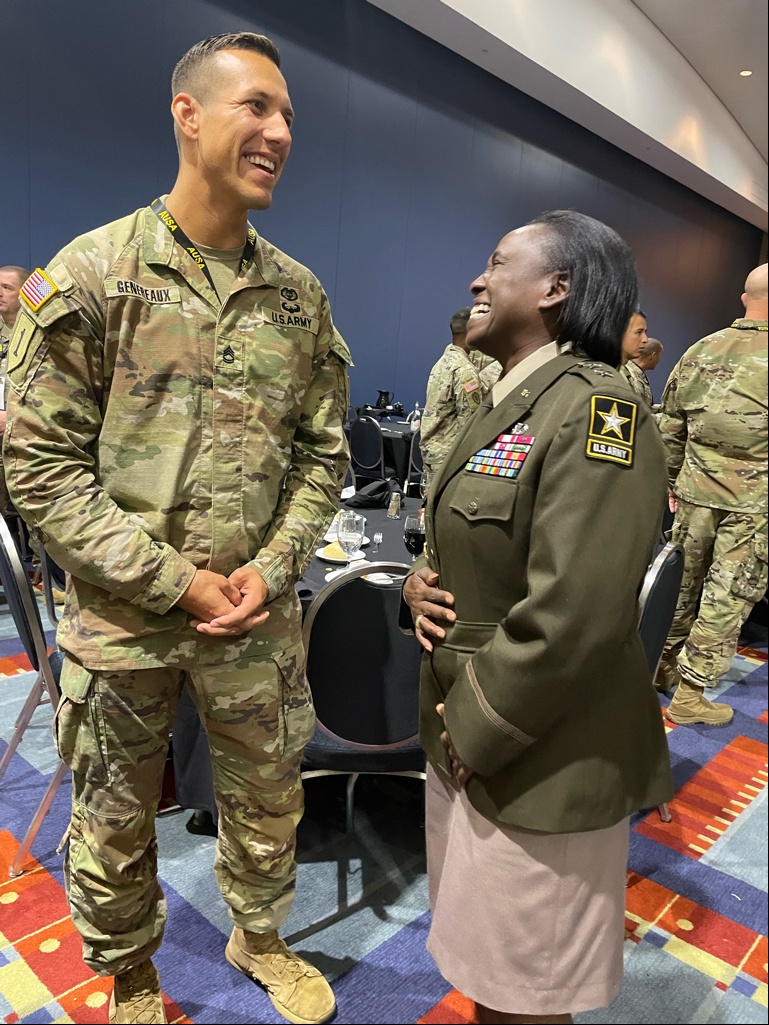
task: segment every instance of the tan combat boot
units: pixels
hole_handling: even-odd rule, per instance
[[[709,725],[725,725],[731,721],[734,713],[732,708],[728,704],[711,702],[704,697],[703,688],[695,685],[682,677],[678,688],[667,710],[666,716],[671,722],[681,725],[702,723]]]
[[[235,927],[226,948],[225,956],[232,965],[264,989],[281,1015],[296,1025],[316,1025],[329,1021],[336,1012],[335,999],[331,988],[321,972],[288,948],[275,931],[265,934],[248,933]]]
[[[159,979],[157,971],[149,959],[115,977],[109,1012],[110,1025],[154,1025],[167,1022],[161,994]]]

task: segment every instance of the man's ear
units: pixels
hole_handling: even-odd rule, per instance
[[[171,105],[171,112],[175,123],[177,135],[190,140],[196,139],[199,128],[199,105],[197,100],[188,93],[179,93],[173,99]]]

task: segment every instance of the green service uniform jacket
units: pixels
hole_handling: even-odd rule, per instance
[[[546,832],[578,832],[610,827],[637,809],[657,805],[672,796],[671,769],[661,714],[637,628],[637,599],[658,533],[667,484],[663,447],[651,415],[614,369],[565,352],[537,369],[493,409],[488,398],[449,454],[428,494],[426,561],[440,576],[440,586],[455,594],[457,621],[422,664],[421,738],[429,759],[440,771],[449,772],[435,705],[445,700],[448,729],[461,758],[476,772],[467,785],[469,801],[487,818]]]

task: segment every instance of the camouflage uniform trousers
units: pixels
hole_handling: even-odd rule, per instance
[[[683,678],[700,687],[716,686],[721,676],[728,671],[736,649],[740,631],[754,605],[764,594],[767,584],[767,518],[765,514],[742,513],[700,506],[679,500],[671,539],[683,545],[685,556],[685,569],[674,618],[667,640],[660,669],[660,683],[669,687],[675,682],[676,669]],[[697,601],[701,592],[700,606],[697,613]]]
[[[219,817],[219,837],[213,871],[235,926],[258,934],[279,928],[289,913],[295,890],[295,838],[304,805],[300,768],[303,747],[314,733],[315,715],[304,670],[304,652],[300,642],[281,651],[259,660],[237,661],[185,671],[167,667],[125,671],[90,671],[67,658],[62,675],[62,697],[53,726],[60,756],[73,771],[73,804],[65,873],[73,920],[83,940],[84,960],[97,974],[115,975],[151,956],[161,943],[168,911],[157,877],[157,844],[154,822],[160,796],[170,732],[181,687],[187,685],[207,730]]]

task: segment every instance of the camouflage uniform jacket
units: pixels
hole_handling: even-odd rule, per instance
[[[432,369],[428,382],[425,408],[421,423],[420,445],[426,470],[434,473],[447,455],[466,420],[479,406],[483,396],[498,377],[499,364],[488,364],[481,370],[466,352],[457,345],[450,343],[439,360]]]
[[[647,375],[633,360],[630,360],[619,369],[630,386],[636,394],[642,398],[649,408],[653,405],[653,393]]]
[[[4,458],[14,503],[73,581],[57,637],[60,645],[91,669],[127,669],[167,665],[183,667],[266,655],[300,635],[301,610],[293,585],[305,568],[335,511],[349,456],[342,426],[348,405],[347,348],[332,324],[328,301],[315,275],[261,239],[254,257],[222,305],[200,268],[147,207],[75,240],[54,259],[46,272],[59,290],[35,311],[23,303],[10,348],[8,425]],[[240,639],[208,638],[194,631],[177,602],[200,567],[227,575],[248,562],[262,574],[269,588],[270,616],[265,624]]]
[[[666,448],[669,480],[677,495],[691,504],[746,513],[767,513],[767,322],[743,319],[726,329],[702,339],[688,350],[672,372],[663,396],[659,425]]]
[[[8,348],[11,336],[11,329],[5,324],[4,320],[0,317],[0,380],[4,382],[7,370],[7,360]]]

